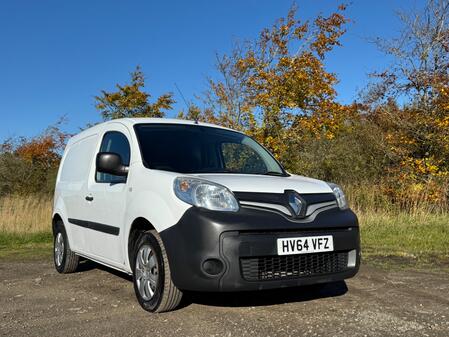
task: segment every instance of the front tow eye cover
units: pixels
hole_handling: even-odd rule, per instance
[[[208,259],[203,262],[202,267],[203,271],[209,275],[214,276],[218,275],[219,274],[223,271],[224,267],[223,263],[221,260],[212,258],[213,259]]]

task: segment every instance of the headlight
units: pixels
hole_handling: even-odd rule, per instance
[[[181,200],[187,203],[198,207],[202,207],[207,209],[221,211],[230,211],[235,212],[239,210],[239,204],[231,191],[224,186],[205,180],[195,178],[179,177],[174,180],[174,191],[176,196]]]
[[[328,184],[331,188],[336,198],[339,208],[343,210],[348,208],[348,206],[346,198],[343,191],[340,186],[337,185],[332,183],[328,183]]]

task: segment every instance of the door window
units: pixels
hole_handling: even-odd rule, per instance
[[[128,166],[130,161],[130,147],[129,142],[126,136],[119,132],[115,131],[111,131],[106,133],[103,138],[100,149],[100,152],[110,152],[118,154],[121,158],[124,165]],[[100,183],[115,183],[126,182],[126,177],[122,176],[117,176],[110,174],[100,172],[96,171],[96,181]]]

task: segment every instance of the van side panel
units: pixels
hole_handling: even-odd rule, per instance
[[[63,219],[71,248],[76,251],[84,251],[85,243],[82,228],[69,224],[67,219],[72,217],[78,218],[82,215],[85,204],[84,198],[87,187],[87,181],[89,172],[98,140],[97,134],[93,134],[69,144],[65,152],[58,175],[55,193],[54,213],[60,214]]]

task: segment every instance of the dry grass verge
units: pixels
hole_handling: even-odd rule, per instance
[[[0,197],[0,233],[23,234],[30,234],[46,232],[51,232],[51,227],[52,201],[52,197],[48,196],[39,196],[35,195],[23,196],[13,196]]]

